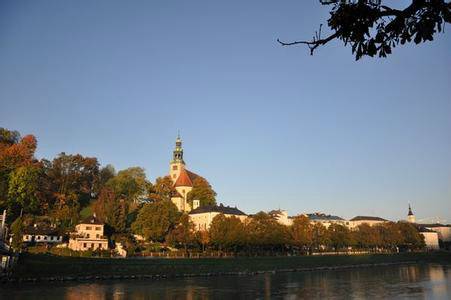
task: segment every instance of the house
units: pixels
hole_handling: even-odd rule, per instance
[[[56,228],[57,227],[44,223],[36,223],[26,227],[23,232],[23,242],[27,243],[46,244],[50,244],[61,243],[63,238]]]
[[[233,216],[239,218],[243,223],[247,219],[247,215],[235,207],[225,206],[222,204],[218,205],[209,205],[198,207],[189,212],[190,219],[194,224],[196,230],[208,230],[214,217],[220,214],[222,214],[227,217],[231,217]]]
[[[354,229],[358,227],[359,225],[366,224],[370,226],[373,226],[378,224],[382,224],[388,222],[388,220],[379,217],[369,216],[356,216],[348,221],[347,225],[350,229]]]
[[[87,218],[80,223],[75,227],[75,232],[71,233],[71,236],[69,242],[69,248],[76,251],[97,250],[108,250],[108,239],[104,235],[104,224],[98,220],[95,215]]]
[[[311,221],[313,223],[319,223],[326,227],[327,228],[332,224],[337,224],[341,225],[346,226],[346,220],[340,217],[332,215],[327,215],[323,213],[317,213],[311,213],[306,215]]]
[[[290,226],[293,224],[293,220],[290,216],[289,218],[287,211],[278,209],[280,210],[273,210],[267,213],[271,216],[276,219],[278,223],[286,226]]]

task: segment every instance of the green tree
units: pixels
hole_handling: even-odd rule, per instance
[[[364,223],[357,227],[357,230],[353,232],[354,234],[354,238],[357,246],[364,249],[369,249],[374,248],[382,244],[380,234],[376,227],[373,227],[368,224]]]
[[[262,212],[259,212],[251,218],[250,222],[246,225],[247,240],[247,244],[252,248],[259,250],[269,250],[274,251],[283,249],[286,244],[288,240],[288,228],[285,226],[280,224],[272,217],[266,213]]]
[[[432,41],[435,35],[443,30],[446,23],[451,23],[451,2],[443,0],[435,0],[431,1],[421,0],[412,0],[402,9],[395,8],[396,6],[389,7],[384,0],[320,0],[320,4],[331,6],[330,16],[328,23],[331,33],[323,38],[321,27],[312,40],[290,42],[286,43],[278,40],[281,45],[286,46],[302,44],[309,46],[311,54],[320,46],[336,39],[341,40],[346,45],[351,45],[352,52],[358,60],[363,56],[373,56],[377,54],[381,57],[386,57],[398,45],[413,42],[417,44],[428,41]]]
[[[182,214],[180,218],[179,222],[170,232],[166,238],[166,242],[171,245],[178,247],[183,247],[186,253],[188,247],[194,244],[196,240],[194,223],[191,221],[188,214]]]
[[[117,197],[115,193],[111,189],[107,188],[103,188],[100,193],[99,198],[94,202],[93,207],[95,213],[98,218],[107,224],[117,233],[122,233],[126,231],[127,220],[128,210],[128,205],[126,201]]]
[[[320,249],[325,247],[330,244],[329,233],[325,226],[318,222],[313,224],[312,229],[312,239],[313,245],[316,249],[320,250]]]
[[[204,178],[199,176],[193,180],[193,189],[188,193],[187,198],[188,203],[192,206],[194,200],[200,200],[200,206],[211,205],[216,205],[216,192],[212,188],[208,181]]]
[[[9,202],[8,209],[10,211],[16,211],[20,208],[26,213],[39,214],[41,205],[40,180],[43,173],[42,169],[36,165],[32,165],[28,166],[23,166],[16,169],[11,173],[9,182],[8,195]]]
[[[425,247],[424,237],[420,234],[417,228],[413,225],[409,223],[405,222],[399,222],[398,221],[397,226],[399,229],[400,235],[402,236],[402,240],[400,242],[400,246],[404,246],[412,250],[419,249],[421,249]]]
[[[121,198],[126,200],[131,203],[136,203],[142,197],[147,194],[148,189],[150,183],[147,181],[145,173],[143,168],[137,167],[132,167],[127,169],[119,171],[117,175],[109,180],[106,185],[110,188]]]
[[[346,226],[339,224],[333,223],[328,227],[328,231],[330,246],[334,248],[337,251],[344,248],[353,245],[351,235],[349,230]]]
[[[134,233],[139,234],[149,240],[162,242],[170,231],[174,228],[178,221],[180,215],[175,205],[169,201],[160,201],[154,203],[144,204],[142,208],[141,208],[135,221],[132,225],[132,229]]]
[[[11,231],[12,239],[11,246],[15,251],[19,251],[22,249],[23,243],[23,232],[25,228],[24,223],[23,217],[18,217],[11,225]]]
[[[235,251],[239,248],[245,245],[245,232],[244,225],[239,218],[233,216],[227,217],[223,214],[220,214],[214,217],[210,225],[209,233],[211,242],[217,249],[222,250],[231,250]]]
[[[164,176],[166,177],[158,177],[156,180],[155,184],[150,186],[149,193],[149,198],[154,201],[171,201],[171,198],[175,191],[172,180],[169,176]]]
[[[308,249],[312,246],[313,242],[313,227],[308,217],[303,215],[295,217],[292,224],[289,229],[292,244],[302,249]]]

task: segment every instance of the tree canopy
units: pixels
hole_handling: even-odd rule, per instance
[[[176,225],[179,220],[180,215],[175,205],[169,201],[159,201],[152,203],[146,204],[141,208],[135,221],[132,225],[132,228],[134,232],[141,235],[147,239],[154,241],[163,241],[167,235]]]
[[[204,178],[200,176],[193,180],[193,189],[188,193],[187,197],[188,203],[192,206],[194,200],[200,200],[200,206],[211,205],[216,205],[216,193],[211,186],[208,181]]]
[[[322,24],[311,40],[305,40],[290,42],[283,42],[278,38],[279,43],[284,46],[303,44],[308,46],[312,55],[319,46],[324,45],[335,39],[341,40],[346,45],[350,44],[357,61],[364,56],[374,56],[385,57],[392,53],[392,49],[401,44],[413,42],[417,44],[428,41],[433,41],[435,34],[444,30],[445,23],[451,23],[451,2],[443,0],[411,0],[407,6],[400,8],[384,4],[389,1],[377,0],[320,0],[320,3],[331,7],[330,16],[327,23],[332,33],[323,37]]]

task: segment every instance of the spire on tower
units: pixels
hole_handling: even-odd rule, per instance
[[[178,133],[175,144],[175,148],[173,152],[173,158],[171,162],[172,163],[182,163],[184,164],[183,158],[183,154],[182,141],[180,137],[180,132],[178,132]]]
[[[411,209],[411,205],[409,204],[408,216],[412,216],[413,214],[413,213]]]

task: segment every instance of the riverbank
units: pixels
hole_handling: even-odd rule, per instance
[[[28,254],[22,255],[11,277],[6,281],[62,281],[79,280],[83,281],[94,280],[147,278],[151,279],[183,277],[231,275],[243,275],[267,272],[287,272],[366,267],[384,265],[414,263],[430,263],[451,264],[451,252],[438,252],[436,253],[413,253],[391,254],[358,255],[316,256],[278,257],[254,257],[220,258],[182,259],[121,259],[99,258],[62,257],[46,255],[32,255]]]

